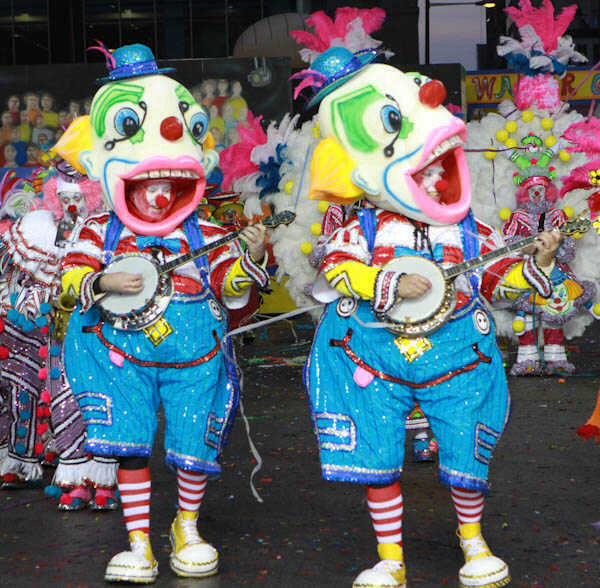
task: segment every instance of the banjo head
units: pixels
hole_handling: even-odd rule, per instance
[[[383,268],[407,274],[417,274],[429,279],[432,288],[423,296],[415,299],[405,299],[388,311],[382,319],[393,323],[388,330],[404,336],[411,337],[425,336],[440,328],[454,311],[456,301],[453,283],[446,280],[442,269],[433,262],[418,256],[403,256],[392,260]]]
[[[103,298],[100,304],[103,310],[116,315],[123,315],[145,308],[153,299],[158,288],[159,280],[159,274],[156,264],[152,260],[140,255],[129,255],[115,258],[104,273],[108,274],[122,272],[142,275],[144,283],[143,289],[139,294],[131,295],[112,293]]]

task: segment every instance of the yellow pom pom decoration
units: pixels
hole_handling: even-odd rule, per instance
[[[294,182],[290,180],[291,181],[286,182],[285,186],[284,187],[285,193],[289,195],[291,194],[294,186]]]
[[[592,308],[592,312],[595,317],[596,317],[600,316],[600,304],[596,303]]]
[[[577,232],[572,235],[572,237],[576,240],[581,240],[584,236],[584,234],[580,232]]]
[[[301,245],[301,252],[305,255],[309,255],[313,252],[313,247],[312,243],[308,242],[303,242]]]
[[[508,133],[512,134],[517,132],[518,128],[518,123],[515,121],[510,121],[506,124],[505,128]]]
[[[534,121],[535,115],[532,111],[527,110],[522,113],[522,120],[526,123],[530,123]]]
[[[318,210],[321,214],[325,214],[327,211],[330,205],[330,203],[325,201],[319,201],[318,204]]]
[[[494,160],[497,156],[497,152],[493,151],[485,151],[484,154],[485,159],[490,161]]]
[[[554,128],[554,120],[550,118],[545,118],[541,120],[541,125],[544,130],[549,131]]]
[[[497,140],[503,143],[504,142],[508,139],[509,134],[507,130],[502,129],[497,132],[496,135]]]
[[[516,148],[518,144],[516,140],[512,138],[509,138],[505,143],[506,147],[510,149]]]
[[[521,319],[517,319],[512,323],[513,331],[517,334],[522,334],[525,330],[526,326],[524,321]]]
[[[572,207],[566,206],[563,210],[568,219],[572,219],[574,217],[575,213],[574,209]]]
[[[311,227],[311,233],[316,236],[318,236],[322,235],[322,227],[321,223],[313,223]]]
[[[550,136],[546,137],[545,142],[546,146],[550,148],[556,145],[558,141],[556,137],[552,135],[548,135]]]
[[[500,210],[499,215],[500,219],[505,222],[509,220],[511,216],[512,212],[509,208],[505,207]]]
[[[559,157],[562,162],[566,163],[570,161],[571,159],[572,158],[570,153],[566,151],[560,151],[559,153]]]

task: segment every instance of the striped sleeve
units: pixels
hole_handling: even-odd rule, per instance
[[[109,216],[105,214],[104,215],[94,216],[87,219],[79,234],[79,238],[73,245],[63,261],[63,269],[66,271],[83,267],[90,267],[96,272],[101,271],[103,265],[104,242]]]

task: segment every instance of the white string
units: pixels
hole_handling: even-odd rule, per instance
[[[277,322],[282,320],[286,320],[294,316],[322,307],[322,304],[316,304],[311,306],[305,307],[274,317],[235,329],[226,333],[221,342],[221,349],[225,357],[236,369],[238,378],[240,398],[239,404],[240,414],[243,422],[250,451],[256,463],[251,473],[249,482],[251,491],[256,501],[262,504],[264,501],[257,490],[254,481],[255,477],[262,468],[263,464],[263,460],[251,437],[250,423],[246,415],[242,399],[243,385],[243,371],[238,368],[236,360],[227,351],[225,343],[227,338]]]

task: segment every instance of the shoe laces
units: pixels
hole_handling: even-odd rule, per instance
[[[181,518],[179,522],[185,538],[185,544],[187,545],[204,543],[198,532],[197,527],[197,520],[188,520]]]
[[[149,541],[139,536],[135,536],[130,542],[131,552],[142,557],[147,560],[148,559],[149,545]]]
[[[461,545],[466,559],[469,560],[489,556],[491,555],[489,548],[482,535],[480,534],[471,539],[465,539],[461,538]]]
[[[376,571],[383,571],[392,574],[396,574],[402,571],[404,566],[402,562],[395,560],[380,560],[372,569]]]

